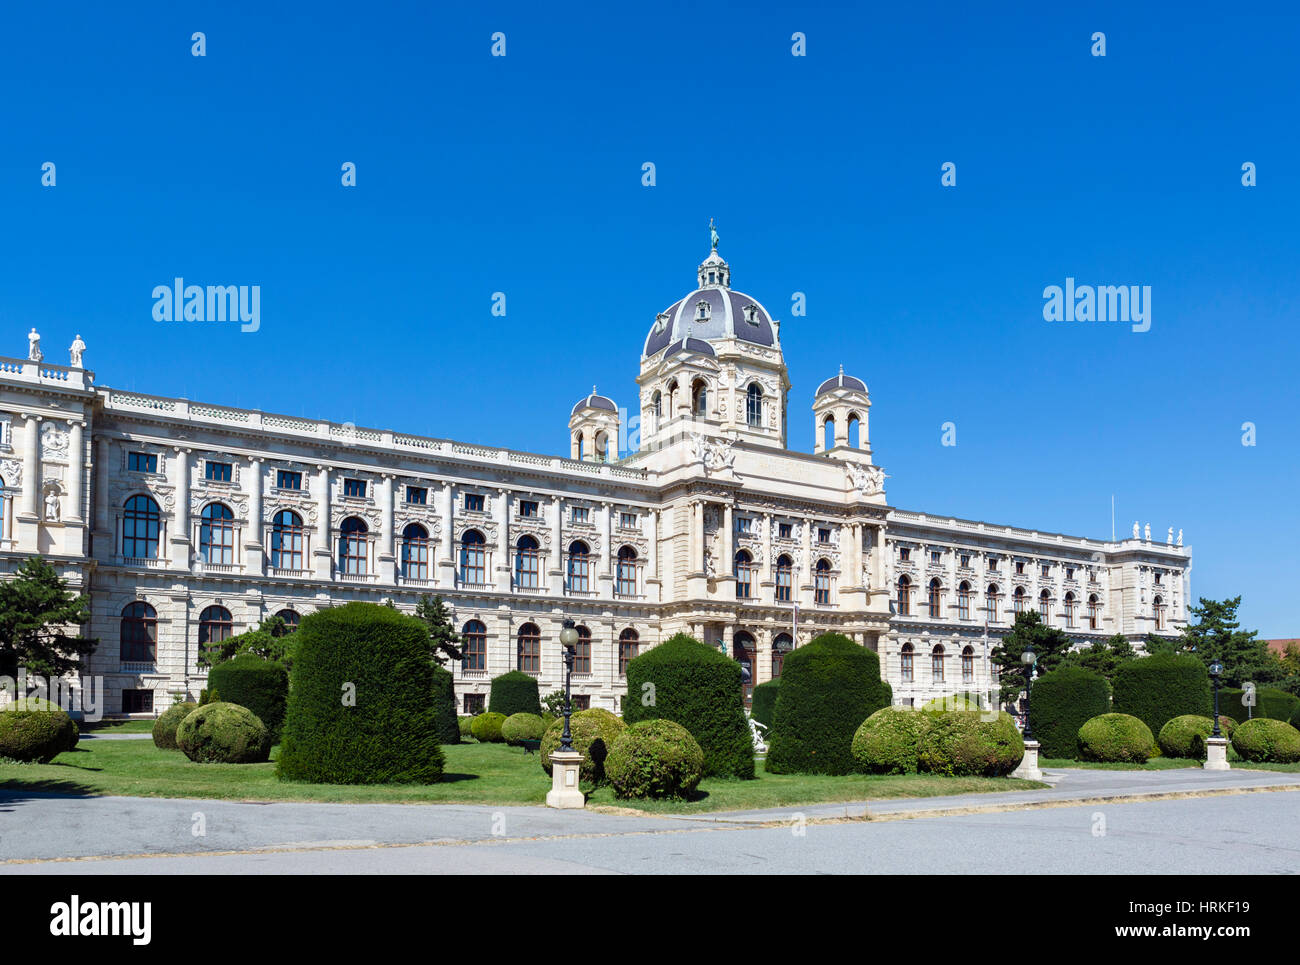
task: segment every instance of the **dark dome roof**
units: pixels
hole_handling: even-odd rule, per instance
[[[683,352],[693,352],[715,358],[714,350],[710,343],[694,337],[675,342],[665,350],[665,358]]]
[[[617,413],[617,406],[612,400],[606,397],[596,394],[594,385],[592,393],[580,401],[572,408],[571,415],[575,415],[585,408],[590,408],[609,411]]]
[[[655,354],[672,344],[687,339],[713,341],[734,337],[759,345],[772,346],[775,342],[771,316],[764,307],[749,295],[718,286],[697,289],[665,310],[657,319],[647,337],[643,354],[647,357]]]
[[[842,368],[839,375],[822,383],[816,391],[815,396],[819,396],[839,388],[866,393],[867,389],[865,383],[858,379],[844,375]]]

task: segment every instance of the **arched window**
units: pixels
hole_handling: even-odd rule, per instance
[[[959,585],[958,592],[958,614],[960,619],[967,620],[971,618],[971,587],[969,582],[964,581]]]
[[[234,535],[233,512],[229,507],[221,503],[212,503],[202,509],[200,529],[200,555],[204,562],[212,564],[229,565],[234,564]]]
[[[581,541],[575,541],[569,546],[568,573],[569,591],[574,592],[590,592],[590,571],[591,563],[588,545]]]
[[[905,682],[912,682],[914,679],[914,649],[912,643],[904,643],[901,649],[901,679]]]
[[[616,591],[619,596],[628,597],[636,596],[638,590],[637,571],[638,567],[636,550],[630,546],[623,546],[618,553],[616,575]]]
[[[486,561],[485,539],[481,532],[472,529],[464,532],[461,538],[460,563],[460,582],[465,585],[480,586],[485,583]]]
[[[605,462],[609,460],[609,454],[608,435],[603,431],[599,431],[596,435],[594,443],[594,450],[595,460],[599,462]]]
[[[857,413],[855,412],[850,414],[848,421],[848,444],[854,448],[861,448],[861,421]]]
[[[418,523],[410,523],[404,528],[401,561],[401,572],[404,578],[426,581],[429,577],[429,534],[425,527]]]
[[[941,683],[945,682],[944,667],[945,648],[941,645],[935,645],[932,651],[932,682],[937,683]]]
[[[702,380],[696,380],[692,386],[692,412],[698,418],[703,418],[708,416],[708,391],[706,382]]]
[[[998,613],[997,602],[999,594],[999,587],[995,584],[991,584],[987,587],[986,596],[986,610],[987,618],[990,623],[994,623],[998,622]]]
[[[772,663],[772,674],[773,680],[782,676],[784,657],[793,650],[793,641],[791,635],[783,632],[777,635],[773,641],[771,657]]]
[[[122,556],[131,559],[159,559],[161,516],[158,504],[150,497],[145,495],[135,495],[126,502],[123,517],[123,539]]]
[[[823,441],[823,447],[826,451],[835,447],[835,420],[833,416],[827,415],[822,425]]]
[[[626,628],[620,633],[618,654],[619,666],[619,677],[626,677],[627,663],[636,657],[639,651],[639,636],[636,630],[632,628]]]
[[[574,435],[574,441],[577,459],[581,460],[585,458],[585,448],[583,434],[579,432]]]
[[[233,619],[229,610],[222,606],[214,605],[206,608],[201,612],[199,622],[199,647],[208,647],[222,642],[233,636]]]
[[[275,636],[284,636],[294,632],[298,629],[301,621],[300,613],[290,608],[279,610],[275,615],[283,621],[284,625],[282,629],[276,632]]]
[[[905,575],[901,575],[898,580],[898,611],[899,615],[910,615],[911,611],[911,598],[912,588],[910,578]]]
[[[831,567],[829,560],[823,558],[816,563],[814,576],[815,602],[820,605],[830,605]]]
[[[1063,610],[1066,628],[1072,628],[1075,626],[1075,614],[1076,604],[1073,592],[1067,592],[1064,597],[1063,602]]]
[[[1039,596],[1038,612],[1044,623],[1049,623],[1051,616],[1051,600],[1049,591],[1043,589]]]
[[[961,657],[962,675],[962,680],[964,684],[970,684],[974,682],[974,652],[972,646],[965,646],[962,651]]]
[[[275,568],[300,571],[304,569],[304,530],[302,518],[295,511],[283,510],[274,515],[271,536],[271,566]]]
[[[929,582],[928,593],[928,613],[930,618],[937,619],[941,617],[942,613],[942,587],[941,582],[938,578],[934,578]]]
[[[751,554],[746,550],[741,549],[735,555],[736,594],[738,599],[748,599],[752,597],[753,583],[753,564]]]
[[[467,671],[485,671],[487,644],[486,626],[477,619],[466,621],[462,629],[462,670]]]
[[[575,657],[573,671],[574,675],[591,675],[591,630],[584,625],[580,625],[575,628],[579,636],[575,646]]]
[[[1157,595],[1153,599],[1153,606],[1156,630],[1165,630],[1166,608],[1162,597]]]
[[[368,571],[368,527],[364,521],[358,517],[353,516],[343,520],[340,526],[338,565],[341,573],[348,575],[365,575]]]
[[[524,589],[537,589],[540,585],[539,544],[534,537],[525,535],[519,538],[516,545],[515,568],[515,581],[516,587]]]
[[[539,627],[532,623],[525,623],[519,629],[517,639],[517,670],[529,673],[539,673],[541,652]]]
[[[761,386],[756,383],[751,383],[747,390],[746,401],[746,420],[748,427],[762,427],[762,412],[763,394]]]
[[[1089,629],[1096,630],[1100,628],[1101,614],[1101,610],[1097,594],[1091,594],[1088,599],[1088,611]]]
[[[1023,587],[1016,587],[1013,594],[1013,613],[1018,614],[1023,613],[1025,608],[1026,594]]]
[[[142,601],[136,601],[125,606],[121,613],[120,636],[120,660],[125,663],[140,663],[153,664],[156,660],[157,616],[153,607]]]
[[[652,397],[652,431],[657,430],[661,424],[662,420],[662,405],[663,401],[661,392],[656,390]]]
[[[792,572],[793,562],[790,556],[783,554],[777,560],[775,576],[776,580],[775,587],[775,598],[777,602],[790,602],[792,598]]]
[[[677,408],[677,395],[679,388],[678,384],[675,380],[671,380],[667,387],[669,420],[675,417]]]

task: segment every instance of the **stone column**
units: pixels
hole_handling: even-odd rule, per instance
[[[85,424],[75,420],[71,422],[69,453],[69,470],[67,490],[68,501],[67,514],[67,521],[75,523],[84,523],[83,511],[84,477],[86,469],[86,461],[83,429]]]
[[[258,457],[250,457],[247,471],[248,479],[246,486],[248,494],[248,528],[244,543],[245,566],[247,573],[261,575],[264,571],[264,554],[262,508],[263,463]]]
[[[453,539],[454,535],[453,500],[452,484],[448,482],[443,485],[437,496],[442,527],[438,553],[438,584],[444,586],[453,586],[455,568]]]
[[[333,556],[330,487],[331,472],[328,466],[319,465],[315,484],[317,488],[317,507],[316,544],[313,551],[315,575],[317,579],[328,580],[332,578],[332,564]]]
[[[704,548],[705,529],[704,524],[704,504],[702,500],[697,500],[692,505],[691,552],[692,572],[697,573],[703,573],[705,569]]]
[[[757,643],[756,664],[753,669],[753,682],[754,686],[767,682],[771,679],[773,630],[767,628],[759,630],[757,637]]]
[[[511,587],[510,559],[509,516],[510,490],[499,489],[493,497],[494,518],[497,524],[497,541],[495,571],[496,576],[495,583],[498,592],[509,592]]]
[[[733,504],[729,501],[724,503],[721,524],[722,528],[721,551],[722,560],[717,561],[716,567],[720,596],[725,599],[734,599],[736,578],[734,572],[735,543],[734,532],[735,525]]]
[[[23,444],[23,485],[20,503],[19,518],[34,521],[39,519],[38,501],[41,482],[39,444],[40,426],[43,418],[35,415],[27,415],[24,427]]]
[[[110,470],[111,448],[109,439],[101,437],[95,441],[95,482],[93,523],[95,534],[111,539],[113,529],[108,502]],[[97,546],[97,550],[102,554],[104,548]],[[107,555],[113,555],[111,548]]]
[[[772,570],[772,564],[774,533],[775,524],[773,514],[766,512],[762,518],[760,571],[759,580],[761,591],[758,595],[761,601],[768,604],[774,600],[774,580]]]
[[[609,503],[603,501],[598,508],[598,532],[602,534],[603,546],[603,558],[597,574],[596,588],[600,599],[612,599],[613,593],[613,576],[612,563],[615,552],[612,530],[612,509]]]
[[[381,517],[380,541],[377,554],[379,582],[390,586],[396,582],[396,560],[394,522],[394,491],[393,478],[386,474],[380,477],[378,486]]]
[[[659,515],[657,511],[652,510],[647,514],[648,536],[648,556],[644,578],[645,591],[648,602],[659,602],[661,598],[661,579],[659,575],[659,549],[658,545]]]
[[[554,496],[551,505],[551,530],[552,534],[548,575],[551,595],[558,597],[562,595],[564,590],[564,564],[563,527],[564,501],[561,496]]]
[[[190,450],[182,447],[174,447],[173,470],[173,482],[175,497],[170,538],[171,548],[171,565],[183,569],[188,569],[192,562],[191,557],[192,543],[190,531]]]
[[[800,583],[796,597],[800,602],[801,607],[807,608],[812,606],[812,544],[811,535],[814,523],[811,519],[805,519],[802,529],[802,559],[800,565]]]

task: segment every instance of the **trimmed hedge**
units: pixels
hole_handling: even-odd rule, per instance
[[[199,763],[224,763],[231,764],[260,763],[268,760],[272,743],[269,731],[261,720],[247,708],[228,702],[214,702],[195,709],[182,720],[176,731],[177,745],[190,760]]]
[[[519,746],[523,741],[540,740],[544,733],[546,726],[539,715],[523,713],[510,716],[502,724],[500,730],[501,737],[508,744],[512,746]]]
[[[511,671],[492,679],[488,707],[488,712],[499,713],[507,717],[520,713],[527,713],[540,716],[542,710],[539,695],[538,681],[535,677],[521,671]]]
[[[441,666],[433,665],[433,685],[432,702],[436,717],[439,742],[443,745],[454,745],[460,743],[461,731],[457,714],[457,706],[454,689],[454,675]]]
[[[752,690],[751,709],[750,713],[753,719],[766,727],[770,727],[773,719],[781,679],[778,677],[757,686]]]
[[[1262,763],[1292,763],[1300,761],[1300,731],[1286,722],[1262,717],[1258,717],[1239,725],[1233,735],[1232,746],[1244,760]]]
[[[254,655],[241,655],[216,665],[209,671],[208,688],[219,693],[222,701],[248,708],[266,727],[273,743],[277,741],[284,722],[288,695],[288,674],[282,665]]]
[[[688,730],[675,722],[665,719],[654,719],[639,722],[626,730],[615,739],[605,762],[606,775],[618,798],[662,798],[682,800],[688,798],[697,788],[703,772],[704,756],[701,747]]]
[[[601,708],[594,708],[573,713],[570,724],[571,738],[573,749],[584,756],[580,768],[580,779],[592,785],[605,784],[606,776],[604,767],[608,754],[614,742],[627,728],[625,722],[609,711]],[[543,735],[539,751],[542,767],[549,776],[553,770],[549,755],[559,750],[564,723],[562,717],[550,723]]]
[[[334,784],[435,783],[443,776],[444,756],[438,741],[437,715],[430,698],[434,685],[427,624],[383,605],[356,602],[320,610],[305,617],[298,628],[292,681],[277,770],[281,779]]]
[[[852,752],[853,737],[861,724],[876,711],[891,704],[891,687],[881,679],[877,654],[839,634],[826,633],[786,655],[773,721],[769,734],[766,770],[772,773],[798,773],[849,774],[858,768]]]
[[[1205,739],[1213,733],[1213,718],[1196,715],[1184,715],[1172,719],[1166,723],[1157,736],[1157,741],[1164,756],[1172,758],[1197,759],[1204,759],[1206,755]]]
[[[176,732],[180,724],[188,714],[194,711],[199,705],[193,702],[180,702],[174,704],[161,714],[155,722],[152,729],[152,738],[155,746],[161,749],[178,749],[176,738]]]
[[[738,662],[685,634],[678,634],[629,661],[626,673],[628,698],[624,703],[624,718],[629,725],[652,719],[672,720],[689,730],[704,752],[704,775],[732,776],[745,779],[754,778],[753,739],[744,708],[742,669]]]
[[[79,730],[74,720],[57,704],[41,698],[29,697],[12,701],[0,714],[0,757],[23,762],[47,763],[61,752],[73,750],[79,741]]]
[[[471,724],[471,735],[481,743],[494,743],[503,741],[502,728],[507,719],[503,714],[492,712],[484,712],[474,717]]]
[[[459,735],[462,739],[472,737],[472,723],[474,718],[471,716],[462,716],[458,718],[458,727]]]
[[[919,771],[950,776],[1006,776],[1019,765],[1024,755],[1024,743],[1012,717],[1005,712],[989,713],[966,711],[921,711],[924,721],[918,763]]]
[[[1140,718],[1153,734],[1158,733],[1165,723],[1176,717],[1187,715],[1210,716],[1212,712],[1209,676],[1205,666],[1200,659],[1193,655],[1168,653],[1149,656],[1121,663],[1114,674],[1112,711]]]
[[[1110,686],[1102,675],[1081,667],[1065,666],[1044,674],[1033,682],[1030,698],[1030,720],[1033,738],[1040,743],[1042,757],[1077,759],[1079,754],[1078,734],[1080,727],[1089,720],[1110,711]]]
[[[918,772],[918,762],[923,738],[929,718],[916,709],[890,706],[876,711],[861,724],[854,735],[851,746],[853,757],[862,771],[873,774],[910,774]]]
[[[1219,711],[1221,715],[1230,717],[1239,723],[1255,718],[1265,718],[1283,721],[1288,721],[1300,714],[1300,698],[1278,688],[1266,687],[1257,687],[1255,694],[1255,705],[1248,709],[1242,702],[1245,690],[1233,688],[1221,689],[1219,695]]]
[[[1078,737],[1081,759],[1102,762],[1129,762],[1142,763],[1158,755],[1158,748],[1150,729],[1142,720],[1134,716],[1121,713],[1107,713],[1093,718],[1081,726]]]

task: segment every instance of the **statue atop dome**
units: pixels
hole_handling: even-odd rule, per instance
[[[711,217],[709,226],[711,238],[711,250],[715,252],[717,251],[719,240],[719,236],[716,230],[714,219]]]

